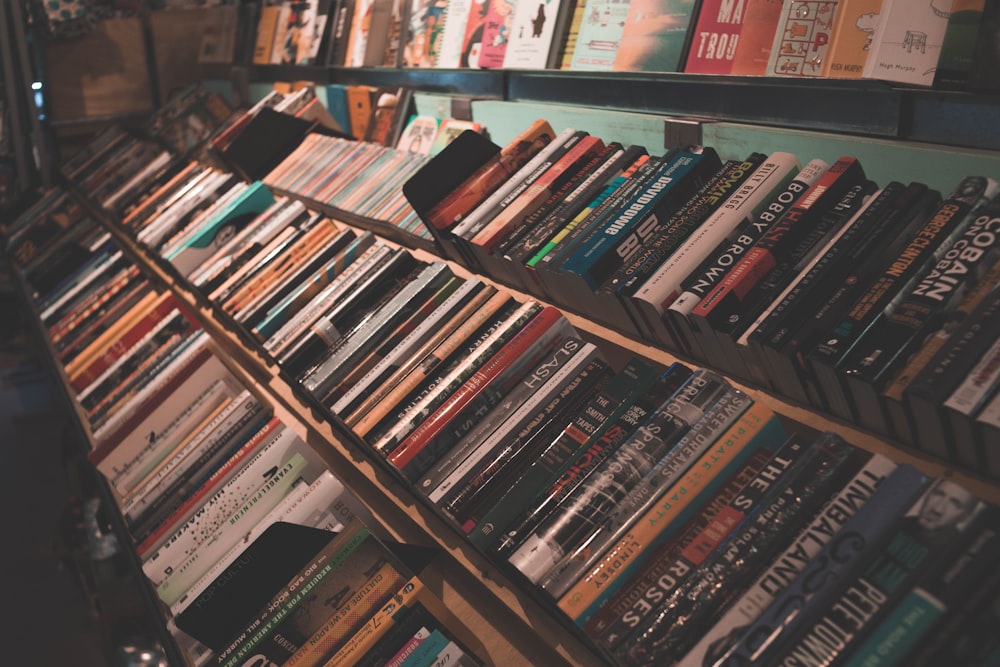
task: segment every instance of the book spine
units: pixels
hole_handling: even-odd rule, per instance
[[[434,262],[424,268],[367,318],[363,322],[363,331],[356,331],[344,336],[344,344],[331,350],[322,361],[311,369],[301,380],[306,390],[319,397],[327,396],[336,384],[353,365],[347,362],[362,351],[372,348],[380,339],[380,333],[402,320],[426,299],[429,291],[435,290],[452,275],[449,267],[441,262]]]
[[[214,471],[193,490],[188,493],[181,489],[174,491],[171,496],[184,498],[183,502],[176,507],[145,536],[139,539],[136,550],[140,557],[145,559],[153,549],[158,549],[182,521],[187,521],[209,494],[213,493],[241,470],[243,463],[256,457],[258,451],[272,441],[270,438],[281,433],[285,428],[276,417],[270,416],[254,433],[246,442],[240,445],[236,452]],[[134,531],[134,524],[143,521],[142,514],[132,520]]]
[[[731,161],[711,180],[704,185],[670,220],[651,242],[646,245],[602,285],[601,290],[627,295],[650,275],[710,216],[737,190],[766,159],[766,155],[754,153],[744,161]]]
[[[287,322],[279,329],[268,337],[263,347],[276,358],[286,353],[289,346],[299,338],[304,330],[333,306],[338,298],[364,277],[365,272],[388,259],[392,249],[377,240],[373,245],[364,251],[355,261],[350,263],[331,283],[305,305]]]
[[[380,436],[373,446],[378,451],[389,455],[441,405],[498,352],[520,331],[544,309],[538,302],[530,301],[521,305],[503,321],[497,329],[491,333],[475,348],[475,352],[463,358],[460,363],[435,385],[432,390],[406,411],[389,432]]]
[[[573,145],[537,179],[525,188],[512,203],[501,211],[469,240],[473,250],[479,257],[492,253],[507,236],[522,224],[531,212],[539,208],[551,194],[572,176],[581,165],[585,163],[605,147],[603,141],[596,137],[586,135]]]
[[[661,319],[667,308],[680,294],[680,283],[707,255],[712,249],[735,229],[743,219],[755,219],[772,199],[774,191],[787,185],[799,170],[797,158],[792,154],[779,152],[771,155],[690,237],[645,280],[626,287],[631,297],[626,301],[640,330],[652,340],[667,337]]]
[[[243,504],[267,478],[266,473],[279,466],[283,457],[299,439],[276,419],[272,420],[246,447],[248,452],[253,451],[253,457],[242,467],[237,467],[234,475],[218,488],[211,490],[208,485],[203,485],[204,492],[191,497],[184,507],[175,512],[175,516],[186,515],[183,524],[171,530],[164,528],[169,536],[169,541],[144,560],[144,571],[149,577],[153,577],[158,568],[157,561],[175,549],[184,550],[184,545],[173,547],[168,546],[180,540],[197,540],[199,534],[214,532],[225,518],[218,515],[220,505],[225,504],[230,507]],[[159,534],[153,534],[140,545],[140,549],[154,539],[159,539]],[[167,576],[162,570],[158,576]]]
[[[187,457],[199,451],[207,451],[225,442],[259,414],[263,407],[248,391],[244,390],[200,428],[187,444],[170,453],[161,466],[135,484],[121,504],[122,511],[128,515],[154,488],[160,485],[167,485],[182,474],[181,467]]]
[[[491,390],[491,386],[504,383],[505,379],[520,372],[526,360],[529,365],[535,363],[537,355],[566,336],[572,335],[572,329],[561,313],[555,308],[545,308],[534,317],[472,375],[442,404],[413,430],[388,457],[390,462],[402,471],[412,481],[453,444],[453,439],[440,437],[452,419],[465,414],[466,409],[475,403],[477,397]]]
[[[578,540],[578,546],[564,555],[560,561],[546,576],[541,585],[544,590],[557,599],[599,559],[607,547],[619,539],[631,524],[632,519],[640,514],[658,499],[660,490],[664,490],[686,470],[686,466],[710,446],[752,402],[749,397],[737,390],[729,390],[691,425],[689,429],[653,466],[644,477],[621,498],[603,521],[590,528],[583,540]]]
[[[898,467],[884,456],[875,455],[840,489],[782,553],[775,558],[740,597],[719,618],[678,663],[679,667],[695,667],[710,661],[710,656],[723,655],[742,635],[742,631],[754,622],[774,599],[777,592],[788,586],[845,524],[872,496],[880,484]]]
[[[934,261],[951,246],[970,210],[987,196],[993,196],[998,192],[997,184],[991,180],[978,177],[968,177],[909,241],[907,245],[854,303],[851,309],[822,343],[814,347],[808,354],[814,372],[824,378],[823,387],[828,398],[837,401],[839,414],[851,414],[851,410],[843,393],[837,369],[870,325],[897,296],[929,263]]]
[[[543,523],[561,514],[563,502],[575,496],[594,473],[612,457],[624,441],[665,401],[676,392],[668,377],[661,377],[640,396],[632,397],[614,407],[610,417],[600,423],[596,429],[588,435],[586,429],[576,433],[573,424],[559,435],[559,439],[568,438],[567,445],[574,439],[581,445],[560,466],[559,473],[551,480],[547,480],[547,487],[541,495],[533,497],[526,507],[509,526],[497,550],[503,558],[510,560],[513,552],[530,540]],[[559,546],[554,541],[541,556],[551,556]],[[597,419],[604,417],[604,413],[597,413]],[[581,422],[587,425],[587,415]],[[689,378],[682,370],[685,380]]]
[[[70,385],[77,392],[83,391],[89,384],[95,380],[117,359],[126,352],[155,326],[169,315],[174,309],[184,311],[173,294],[168,294],[124,331],[121,336],[107,341],[109,345],[102,348],[101,354],[90,363],[77,371],[72,370],[73,364],[67,366],[67,373],[70,378]]]
[[[523,255],[516,259],[525,265],[533,267],[571,232],[570,223],[585,216],[609,196],[613,189],[627,178],[628,173],[646,161],[648,157],[642,147],[633,145],[622,151],[620,155],[616,153],[610,160],[597,169],[582,183],[580,187],[569,194],[560,209],[551,216],[549,223],[528,235],[533,245],[524,248]]]
[[[609,443],[624,437],[625,427],[616,423],[653,385],[656,379],[655,371],[646,364],[633,360],[584,406],[544,449],[492,508],[481,517],[480,523],[485,529],[476,531],[472,538],[484,537],[493,542],[498,553],[505,557],[511,553],[534,526],[544,518],[565,488],[567,494],[573,487],[572,480],[583,481],[584,471],[597,466],[608,454]]]
[[[596,139],[585,132],[567,128],[533,158],[459,224],[453,229],[453,234],[470,243],[486,230],[500,226],[500,219],[508,215],[509,210],[521,207],[528,198],[536,196],[538,192],[550,178],[553,167],[587,140]],[[487,231],[486,235],[493,235]]]
[[[728,315],[734,313],[750,291],[770,271],[781,262],[788,250],[807,230],[815,212],[825,205],[838,201],[851,188],[865,178],[859,162],[853,158],[840,158],[788,209],[780,216],[727,274],[725,278],[692,309],[691,316],[695,321],[706,320],[714,325],[725,322]]]
[[[719,489],[697,514],[693,516],[669,539],[657,547],[637,574],[613,596],[606,601],[600,607],[582,627],[587,635],[599,642],[610,624],[627,612],[662,577],[668,574],[668,567],[680,553],[692,543],[699,534],[709,526],[712,521],[744,488],[767,464],[774,454],[769,449],[764,448],[754,453]]]
[[[355,594],[335,611],[327,620],[282,663],[288,667],[304,667],[318,664],[324,654],[338,649],[341,644],[349,638],[351,632],[355,630],[378,609],[382,607],[405,582],[397,568],[390,563],[384,563],[367,581],[360,586]]]
[[[438,502],[443,511],[464,525],[470,520],[475,523],[475,509],[490,498],[495,491],[504,487],[522,466],[532,459],[542,445],[550,440],[538,434],[551,432],[554,438],[556,425],[552,423],[554,414],[569,414],[583,403],[593,392],[608,368],[607,362],[595,356],[581,359],[582,367],[578,366],[564,375],[567,380],[556,379],[538,400],[525,405],[524,415],[517,415],[519,430],[512,436],[508,432],[499,444],[491,442],[488,454],[478,458],[478,462],[453,490]]]
[[[988,578],[990,565],[1000,554],[1000,537],[997,533],[997,516],[968,527],[960,545],[954,548],[954,558],[927,572],[891,611],[870,636],[850,657],[846,667],[885,667],[901,663],[925,636],[929,636],[949,609],[965,604],[974,588]]]
[[[559,504],[558,510],[536,528],[510,557],[509,562],[536,585],[569,553],[597,527],[615,507],[645,476],[670,449],[727,391],[728,385],[720,376],[704,371],[696,371],[684,386],[641,425],[635,435],[626,441],[594,471],[576,491]],[[694,449],[677,453],[671,469],[675,476],[680,475],[700,452]]]
[[[648,242],[677,209],[722,166],[714,149],[704,147],[699,149],[681,152],[666,163],[641,193],[597,234],[583,244],[575,254],[564,261],[559,267],[561,271],[580,275],[592,292],[596,289]]]
[[[481,460],[495,443],[491,440],[497,432],[505,433],[522,425],[522,421],[537,408],[539,404],[550,399],[553,392],[545,390],[549,380],[568,381],[570,372],[578,372],[581,358],[593,359],[597,349],[591,343],[584,352],[585,344],[578,338],[573,337],[567,339],[557,348],[551,352],[528,374],[517,385],[504,399],[471,430],[464,436],[461,442],[438,461],[432,470],[425,474],[417,486],[424,491],[432,502],[438,503],[460,483]]]
[[[516,198],[542,175],[570,146],[579,142],[587,134],[571,128],[566,128],[544,147],[521,168],[472,211],[458,224],[452,230],[453,236],[471,239],[501,211],[512,203]]]
[[[919,276],[910,290],[857,346],[846,363],[845,373],[861,382],[881,384],[887,375],[897,367],[900,359],[905,359],[907,353],[947,312],[955,307],[959,298],[984,271],[983,267],[997,256],[1000,221],[1000,198],[996,198],[972,222],[939,259]]]
[[[356,409],[362,401],[376,393],[385,381],[420,349],[433,335],[434,331],[447,331],[447,323],[464,304],[471,302],[484,291],[484,284],[478,279],[463,280],[456,277],[450,280],[412,316],[376,348],[361,374],[355,371],[344,380],[343,392],[331,408],[337,414],[345,416]]]
[[[482,330],[486,338],[495,330],[504,325],[513,306],[512,301],[507,293],[494,291],[484,305],[468,314],[468,318],[432,350],[420,358],[419,363],[414,367],[363,414],[358,411],[351,415],[349,422],[358,435],[372,441],[377,434],[378,439],[383,438],[379,426],[395,413],[397,417],[393,419],[393,425],[405,418],[408,407],[400,413],[399,404],[446,367],[446,361],[458,354],[464,345],[468,345],[470,355],[485,341],[474,336]],[[437,385],[444,379],[443,375],[437,378]]]
[[[206,513],[212,517],[194,517],[200,521],[190,522],[143,564],[143,571],[152,583],[159,588],[164,588],[165,584],[181,574],[183,565],[192,559],[203,545],[214,541],[222,529],[237,522],[245,523],[254,518],[259,518],[259,512],[265,512],[273,506],[261,501],[266,499],[275,502],[291,488],[307,465],[306,458],[296,453],[287,458],[278,466],[268,471],[269,475],[265,476],[262,484],[257,485],[242,504],[234,512],[232,506],[220,506],[218,502],[213,504],[206,503]]]
[[[664,655],[683,655],[697,640],[697,634],[678,632],[680,625],[690,628],[701,627],[713,617],[716,610],[725,608],[744,592],[760,568],[769,564],[774,556],[786,547],[792,538],[822,507],[829,497],[853,476],[870,454],[857,449],[835,436],[827,434],[816,440],[815,455],[807,458],[776,485],[733,534],[702,566],[697,573],[664,601],[654,616],[644,624],[625,651],[631,660],[661,659]]]
[[[235,512],[229,513],[223,508],[216,508],[216,512],[221,511],[221,520],[214,524],[214,531],[208,534],[198,534],[193,531],[186,531],[182,538],[172,542],[158,552],[156,560],[144,562],[144,570],[157,587],[158,596],[168,605],[173,605],[212,563],[212,556],[227,550],[242,535],[232,535],[241,528],[249,529],[269,511],[275,507],[301,479],[309,464],[301,454],[294,454],[275,470]]]
[[[544,203],[528,215],[520,232],[504,240],[499,249],[506,260],[521,263],[536,252],[540,246],[557,232],[571,216],[576,215],[597,193],[611,175],[618,172],[625,159],[626,152],[622,145],[616,142],[612,142],[597,152],[546,199]]]
[[[766,659],[801,626],[809,608],[826,608],[839,591],[837,581],[844,581],[860,570],[881,547],[888,534],[921,493],[928,479],[911,466],[903,464],[890,474],[856,513],[830,538],[815,557],[808,561],[790,583],[772,588],[774,599],[744,632],[738,642],[731,646],[719,662],[724,665],[743,665]]]
[[[947,536],[942,542],[937,534],[939,518],[931,521],[921,517],[911,521],[909,516],[904,518],[883,547],[858,575],[842,586],[829,608],[821,611],[781,652],[780,662],[784,665],[816,664],[814,660],[827,662],[848,656],[894,603],[902,597],[915,580],[935,562],[949,556],[960,547],[963,528],[958,528],[950,515],[946,520]],[[961,509],[960,518],[966,518],[976,502],[975,497],[951,481],[940,480],[930,486],[917,503],[924,506],[935,503],[934,499],[942,494],[945,486],[955,490],[954,495],[949,495],[949,502],[957,503]]]
[[[757,449],[773,444],[774,438],[783,437],[782,429],[772,411],[756,402],[740,418],[682,477],[663,494],[658,502],[637,518],[632,527],[620,540],[611,546],[597,565],[558,600],[559,607],[579,625],[585,624],[604,600],[610,599],[642,565],[645,558],[660,544],[674,535]]]
[[[438,230],[446,230],[458,223],[477,205],[527,162],[543,146],[551,142],[556,134],[548,123],[540,119],[535,121],[502,150],[498,155],[478,170],[441,201],[434,205],[424,216],[424,222]]]

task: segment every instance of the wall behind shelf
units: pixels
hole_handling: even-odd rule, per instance
[[[830,162],[845,154],[859,158],[868,176],[881,186],[892,180],[921,181],[944,192],[950,191],[962,176],[980,173],[1000,179],[1000,153],[996,152],[828,133],[710,121],[702,124],[701,143],[715,148],[723,159],[741,159],[753,151],[768,153],[780,150],[795,153],[803,164],[816,156]],[[644,145],[651,153],[663,148],[666,116],[541,103],[484,100],[473,102],[473,118],[487,125],[493,141],[501,145],[511,140],[535,118],[546,118],[557,132],[567,127],[582,129],[605,139]]]

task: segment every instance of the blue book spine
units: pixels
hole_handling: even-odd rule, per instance
[[[806,610],[807,604],[814,609],[824,608],[841,589],[836,583],[852,576],[880,549],[890,530],[912,504],[928,479],[912,466],[905,464],[899,467],[878,488],[871,498],[844,526],[807,566],[775,599],[717,664],[732,667],[751,664],[768,656],[800,627],[809,615]]]

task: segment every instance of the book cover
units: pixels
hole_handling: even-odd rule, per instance
[[[986,6],[986,0],[956,0],[952,5],[947,27],[943,38],[941,51],[933,84],[937,88],[945,88],[964,89],[968,87],[977,43],[983,21],[983,13]]]
[[[840,0],[837,8],[836,23],[832,33],[823,64],[823,76],[838,78],[861,78],[871,47],[873,36],[878,27],[882,0]]]
[[[777,24],[765,74],[775,76],[819,77],[823,75],[823,68],[838,9],[838,0],[785,0],[781,17]]]
[[[747,2],[732,2],[728,0],[702,0],[693,29],[692,41],[685,60],[684,71],[689,73],[712,74],[730,74],[738,47],[748,4]]]
[[[895,0],[884,0],[880,15],[879,25],[873,38],[870,53],[865,65],[864,77],[923,86],[932,86],[953,2],[949,0],[931,0],[927,2],[899,2]]]
[[[747,6],[744,12],[743,28],[734,55],[730,73],[734,75],[764,75],[767,71],[767,67],[779,20],[781,19],[784,0],[747,0]]]
[[[692,33],[691,26],[699,3],[695,0],[631,0],[612,68],[617,71],[673,72],[682,71],[685,56],[688,51]]]
[[[547,69],[554,60],[554,50],[558,48],[558,27],[565,23],[565,8],[571,4],[565,0],[523,0],[516,4],[512,20],[511,32],[503,63],[504,69]]]
[[[590,0],[585,4],[586,10],[582,18],[574,49],[571,55],[569,69],[585,71],[611,71],[614,66],[615,56],[618,50],[628,14],[629,3],[612,0]]]

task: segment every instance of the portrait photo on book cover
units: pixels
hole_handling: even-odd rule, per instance
[[[970,520],[974,517],[980,504],[975,495],[957,483],[947,478],[939,478],[926,490],[919,500],[902,519],[902,524],[913,531],[913,534],[921,537],[924,544],[943,543],[957,538]]]

